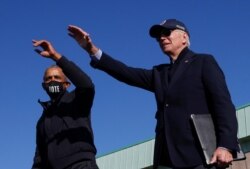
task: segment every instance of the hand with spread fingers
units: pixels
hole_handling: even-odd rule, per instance
[[[215,151],[212,158],[210,163],[213,164],[217,163],[215,164],[219,167],[229,167],[227,166],[231,165],[232,161],[233,161],[233,157],[231,152],[223,148],[218,147]]]
[[[91,55],[95,54],[98,50],[98,48],[93,44],[89,35],[86,31],[83,30],[79,27],[73,25],[69,25],[68,28],[69,33],[68,33],[71,37],[77,41],[77,43]]]
[[[48,58],[50,58],[56,61],[60,59],[61,58],[61,54],[58,53],[54,48],[50,42],[45,40],[32,40],[34,48],[35,47],[40,47],[44,50],[42,51],[39,49],[35,49],[36,52],[42,56]]]

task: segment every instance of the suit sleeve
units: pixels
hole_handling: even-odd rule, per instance
[[[101,58],[99,61],[95,60],[92,60],[90,64],[93,67],[103,71],[110,75],[114,78],[129,85],[145,89],[146,90],[153,91],[152,76],[152,71],[150,70],[143,69],[130,67],[121,62],[114,59],[109,56],[105,53],[103,53]]]
[[[213,56],[204,57],[203,64],[203,80],[205,87],[208,101],[210,110],[212,114],[214,120],[217,138],[217,146],[227,148],[231,150],[238,150],[237,139],[237,133],[238,127],[235,108],[232,102],[230,94],[226,84],[226,80],[225,79],[224,74],[215,60]]]

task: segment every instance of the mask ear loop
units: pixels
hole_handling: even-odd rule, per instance
[[[69,81],[61,82],[63,83],[63,87],[65,83],[66,87],[65,89],[69,87],[71,84]]]

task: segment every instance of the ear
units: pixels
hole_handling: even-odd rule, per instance
[[[188,40],[188,36],[186,32],[184,32],[183,35],[183,44],[186,44]]]
[[[66,90],[71,84],[70,82],[65,82],[63,85]]]

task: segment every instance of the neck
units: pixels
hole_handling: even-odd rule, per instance
[[[178,58],[180,54],[183,50],[183,49],[187,47],[185,46],[183,46],[183,47],[176,50],[177,51],[167,53],[168,56],[169,54],[169,56],[173,63],[174,62],[178,59]]]

